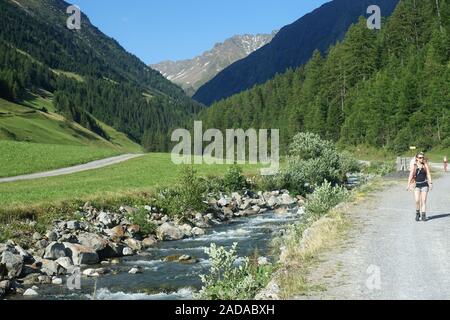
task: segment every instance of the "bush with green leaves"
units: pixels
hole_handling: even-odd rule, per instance
[[[146,235],[156,234],[157,225],[154,222],[150,220],[149,212],[147,210],[143,208],[140,208],[136,211],[131,213],[127,213],[126,218],[132,223],[140,226],[140,231]]]
[[[245,258],[243,262],[239,264],[239,260],[237,254],[237,243],[233,244],[232,248],[228,251],[223,247],[217,247],[214,243],[205,251],[209,256],[211,264],[209,274],[200,276],[203,284],[202,288],[196,296],[200,299],[207,300],[246,300],[253,299],[259,290],[266,286],[271,276],[273,269],[272,265],[268,264],[260,266],[255,263],[251,263],[249,258]]]
[[[300,133],[295,136],[291,145],[286,167],[281,174],[281,179],[284,183],[284,187],[294,192],[305,195],[309,193],[315,186],[319,186],[326,180],[332,183],[333,185],[342,184],[346,181],[348,172],[358,172],[362,169],[357,160],[352,157],[349,153],[339,153],[332,142],[323,140],[318,135],[310,133]]]
[[[174,187],[160,189],[155,203],[156,206],[162,209],[168,214],[175,217],[184,216],[205,210],[207,206],[203,201],[203,199],[207,190],[206,185],[202,179],[197,174],[196,170],[190,166],[184,167],[179,176],[179,183]]]
[[[349,196],[349,192],[343,187],[337,186],[333,186],[329,181],[325,181],[322,185],[316,188],[312,194],[308,196],[306,207],[306,213],[308,217],[314,220],[318,219],[325,214],[331,209],[340,203],[346,201]]]
[[[363,172],[367,174],[374,174],[380,176],[385,176],[395,171],[395,163],[393,162],[374,161],[364,168]]]
[[[242,168],[236,165],[235,165],[230,168],[227,171],[224,176],[223,180],[225,191],[231,192],[238,191],[243,191],[241,190],[247,187],[247,182],[245,177],[242,173]]]
[[[317,158],[323,156],[325,152],[329,152],[331,150],[335,150],[334,144],[332,142],[324,140],[318,135],[313,133],[305,132],[301,132],[294,136],[291,143],[289,147],[289,156],[297,158],[303,160],[307,160]]]

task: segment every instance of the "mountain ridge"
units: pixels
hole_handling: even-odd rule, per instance
[[[252,35],[250,34],[236,35],[214,45],[212,49],[207,50],[191,59],[185,59],[176,61],[172,60],[167,60],[154,64],[149,66],[161,72],[161,74],[169,80],[182,87],[188,95],[192,95],[203,85],[228,66],[237,61],[246,57],[253,52],[267,44],[273,39],[277,31],[274,31],[270,34],[260,34]]]
[[[215,102],[251,88],[255,85],[263,83],[272,78],[278,73],[282,73],[291,68],[296,68],[306,63],[311,57],[314,50],[319,49],[323,54],[333,44],[342,39],[351,24],[356,22],[360,16],[365,16],[369,5],[379,5],[383,16],[390,16],[399,0],[362,0],[358,1],[348,0],[335,0],[326,3],[292,23],[282,28],[269,44],[257,50],[245,58],[234,63],[222,71],[214,78],[201,87],[192,98],[206,105],[210,105]]]

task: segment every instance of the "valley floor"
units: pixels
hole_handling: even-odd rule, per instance
[[[405,190],[406,182],[397,183],[381,192],[376,193],[363,203],[351,209],[348,216],[356,227],[349,234],[346,241],[339,248],[320,254],[318,266],[309,274],[308,281],[321,287],[325,291],[311,292],[306,296],[295,297],[297,299],[325,299],[329,300],[368,299],[406,299],[410,300],[429,299],[450,299],[450,236],[448,232],[450,225],[450,174],[446,174],[435,180],[434,190],[429,194],[428,222],[416,222],[413,195]]]

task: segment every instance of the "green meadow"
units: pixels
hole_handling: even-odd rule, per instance
[[[37,207],[82,199],[86,200],[100,198],[105,199],[119,197],[125,194],[154,191],[158,187],[171,185],[177,182],[177,178],[182,167],[172,163],[170,154],[155,153],[150,154],[108,167],[68,175],[42,179],[7,183],[0,184],[0,195],[1,211],[5,212],[21,206]],[[215,176],[224,174],[230,165],[193,165],[201,176]],[[255,174],[259,172],[257,165],[242,165],[245,174]]]
[[[0,177],[9,177],[38,172],[48,171],[54,169],[85,163],[96,160],[109,157],[120,154],[118,150],[86,146],[61,145],[32,143],[11,141],[0,141]]]

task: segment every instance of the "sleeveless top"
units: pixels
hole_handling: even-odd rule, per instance
[[[419,168],[416,164],[415,172],[415,176],[416,186],[423,187],[428,185],[427,176],[427,171],[425,167]]]

